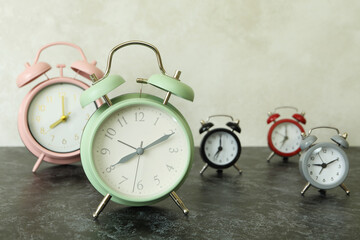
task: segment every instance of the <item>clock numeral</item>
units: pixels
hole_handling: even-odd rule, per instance
[[[310,167],[312,165],[308,164],[307,166]]]
[[[341,165],[339,163],[338,168],[341,169]]]
[[[77,141],[79,140],[79,137],[76,133],[74,136],[74,140]]]
[[[325,149],[321,150],[325,153],[327,152],[327,149],[323,148]]]
[[[335,178],[331,177],[331,181],[334,181],[334,179]]]
[[[47,133],[44,128],[45,127],[41,127],[40,129],[40,133],[46,135],[44,134],[48,134]]]
[[[44,112],[46,109],[45,105],[39,105],[39,111]]]
[[[77,102],[77,98],[76,94],[72,95],[74,96],[74,102]]]
[[[169,152],[172,153],[178,153],[179,149],[178,151],[178,148],[169,148]]]
[[[314,172],[310,171],[310,175],[313,175],[313,173]]]
[[[106,168],[106,172],[110,173],[112,171],[115,169],[115,166],[109,166],[111,167]]]
[[[336,175],[339,176],[339,172],[337,172]]]
[[[158,116],[154,123],[154,127],[156,125],[159,119],[159,118]]]
[[[51,135],[52,139],[53,142],[53,139],[54,141],[55,135]]]
[[[167,168],[169,172],[175,169],[173,168],[175,167],[169,166],[171,165],[166,165]]]
[[[107,134],[106,132],[105,136],[112,140],[114,138],[111,136],[115,136],[116,132],[113,128],[108,128],[107,130]]]
[[[124,117],[123,115],[120,120],[120,118],[119,117],[118,121],[121,127],[123,127],[123,124],[128,124],[127,123],[127,122]],[[122,122],[123,120],[123,123]]]
[[[88,112],[86,115],[86,120],[89,120],[90,116],[90,114]]]
[[[65,97],[66,96],[66,92],[62,91],[59,92],[59,96],[61,99],[63,95]]]
[[[142,183],[141,185],[142,180],[140,180],[137,184],[137,188],[138,190],[142,190],[144,186],[143,185]]]
[[[160,178],[159,180],[158,175],[155,175],[154,178],[155,183],[156,181],[156,185],[159,185],[160,183]]]
[[[119,185],[128,180],[128,178],[124,176],[122,176],[122,178],[123,180],[118,183]]]
[[[52,96],[47,96],[46,99],[48,103],[51,103],[52,101]]]
[[[316,180],[318,180],[318,176],[316,176]]]
[[[40,122],[40,116],[36,116],[36,118],[35,118],[37,122]]]
[[[110,156],[110,150],[106,148],[102,148],[100,151],[102,155],[104,155],[109,154]]]
[[[66,139],[63,139],[62,142],[63,146],[64,145],[67,143]]]
[[[142,112],[136,112],[135,115],[135,121],[144,122],[144,113]]]
[[[326,180],[324,179],[321,181],[326,182]]]

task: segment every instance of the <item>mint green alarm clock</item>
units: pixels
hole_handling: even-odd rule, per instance
[[[85,173],[91,183],[104,197],[92,217],[97,218],[110,199],[117,203],[132,206],[142,206],[156,203],[170,196],[186,215],[189,211],[175,192],[184,181],[190,170],[193,159],[194,146],[192,134],[188,124],[182,114],[168,102],[169,98],[173,94],[193,102],[194,92],[190,87],[179,81],[180,71],[176,71],[175,77],[168,77],[163,67],[159,51],[151,44],[139,41],[130,41],[118,45],[112,49],[109,55],[106,71],[104,77],[98,80],[93,74],[94,85],[82,93],[80,101],[83,107],[102,97],[106,102],[92,115],[84,129],[81,141],[80,153]],[[126,94],[110,99],[105,95],[126,81],[119,75],[109,76],[113,54],[121,48],[130,45],[139,45],[148,47],[154,51],[157,57],[159,67],[162,73],[154,75],[147,79],[137,79],[137,83],[153,85],[167,92],[164,99],[144,93],[138,93]]]

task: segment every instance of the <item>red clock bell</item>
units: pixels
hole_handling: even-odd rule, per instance
[[[284,161],[287,161],[289,157],[293,156],[297,154],[301,151],[300,144],[302,139],[301,134],[305,132],[301,124],[306,124],[306,119],[304,118],[305,112],[298,113],[298,109],[294,107],[288,106],[282,106],[274,109],[274,111],[268,113],[269,116],[267,120],[267,124],[273,123],[270,128],[268,134],[267,138],[269,147],[272,151],[267,159],[268,163],[272,157],[276,154],[282,157]],[[276,111],[280,109],[291,109],[295,110],[295,114],[292,115],[292,119],[288,118],[284,118],[279,120],[280,114]]]

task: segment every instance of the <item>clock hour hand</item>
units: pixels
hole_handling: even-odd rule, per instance
[[[214,154],[214,158],[217,158],[219,154],[222,149],[223,148],[219,147],[217,152]]]
[[[119,142],[127,146],[136,150],[138,149],[120,140],[116,140]]]
[[[143,150],[145,150],[158,144],[166,140],[172,135],[176,132],[172,132],[171,134],[167,134],[163,136],[151,143],[144,147]]]
[[[321,166],[321,168],[323,164],[311,164],[314,166]]]
[[[66,115],[61,116],[59,120],[58,120],[52,124],[50,126],[51,130],[52,129],[64,121],[66,121],[68,116],[72,113],[70,112]]]

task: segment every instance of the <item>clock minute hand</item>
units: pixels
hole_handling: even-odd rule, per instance
[[[321,166],[322,168],[322,164],[311,164],[314,166]]]
[[[166,140],[172,135],[176,132],[172,132],[171,134],[167,134],[163,136],[151,143],[144,147],[143,150],[145,150],[154,146],[155,145],[156,145]]]
[[[339,158],[338,158],[334,160],[333,160],[326,164],[328,165],[334,162],[339,160]]]

